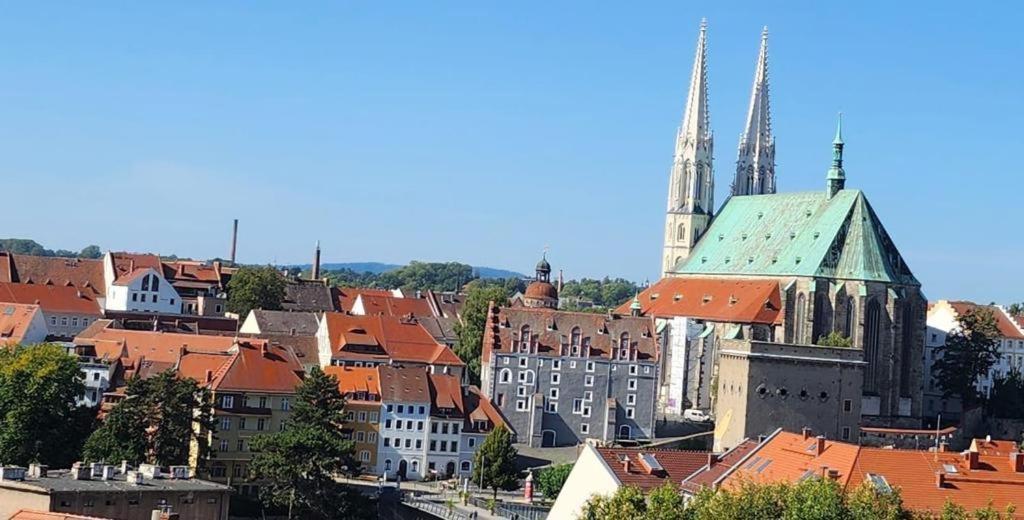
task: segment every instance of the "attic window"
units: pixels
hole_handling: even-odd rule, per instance
[[[806,217],[810,217],[812,215],[812,211],[810,209],[806,209],[808,210],[805,210],[805,215]]]
[[[772,234],[771,233],[767,233],[765,236],[766,241],[767,240],[770,240],[772,236]]]
[[[745,241],[747,239],[748,235],[746,233],[742,233],[744,234],[741,234],[741,240]]]
[[[795,260],[796,265],[797,264],[800,264],[801,260],[801,257],[797,257]]]
[[[754,261],[754,257],[748,257],[748,264],[752,264]]]
[[[814,232],[813,234],[813,238],[815,239],[819,238],[820,234],[819,232]]]
[[[760,219],[764,216],[764,213],[759,211],[757,214],[757,218]]]
[[[773,257],[771,260],[772,265],[773,264],[776,264],[778,262],[778,258],[777,257]]]
[[[701,258],[701,263],[706,263],[707,261],[707,257],[705,256]]]
[[[727,264],[730,263],[730,257],[725,257],[724,262],[725,263]]]
[[[720,241],[724,240],[724,234],[719,234],[718,236],[718,240]]]
[[[709,295],[704,295],[702,299],[702,303],[705,304],[706,304],[712,301],[712,297]]]
[[[682,299],[682,294],[677,293],[677,294],[674,295],[673,298],[674,301],[678,301]]]
[[[795,239],[796,233],[791,231],[789,235],[790,240]]]
[[[655,300],[659,297],[659,293],[653,293],[649,295],[650,300]]]

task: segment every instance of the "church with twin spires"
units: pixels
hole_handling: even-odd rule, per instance
[[[846,188],[841,123],[832,142],[832,165],[824,165],[821,189],[805,192],[778,193],[770,107],[767,28],[761,35],[746,123],[741,135],[727,201],[716,209],[714,198],[714,139],[708,102],[707,24],[701,23],[683,121],[677,133],[670,174],[662,256],[662,280],[639,296],[645,313],[661,304],[655,299],[669,297],[680,306],[688,300],[697,308],[713,304],[711,294],[701,294],[700,283],[732,284],[727,302],[744,301],[743,286],[756,283],[777,282],[778,300],[763,304],[779,315],[770,328],[744,340],[774,353],[739,352],[730,342],[745,339],[740,332],[713,345],[702,335],[699,355],[682,346],[679,352],[699,360],[702,381],[714,381],[718,403],[712,403],[720,428],[727,415],[745,414],[747,421],[737,435],[758,434],[763,425],[751,424],[758,398],[791,396],[802,379],[828,378],[828,359],[838,359],[864,376],[855,394],[836,401],[835,413],[858,416],[850,425],[913,426],[920,424],[923,389],[923,343],[927,302],[916,279],[862,191]],[[823,356],[814,365],[792,359],[790,369],[771,366],[762,381],[753,381],[756,365],[773,356],[777,362],[790,354],[780,354],[782,346],[797,348],[809,356]],[[829,358],[823,345],[829,336],[848,338],[855,360],[846,349]],[[803,420],[778,407],[770,407],[778,424]],[[856,435],[855,427],[842,429],[843,436]],[[678,345],[693,345],[696,338],[688,337]],[[744,366],[721,360],[742,358]],[[808,410],[799,417],[811,417],[821,412]],[[800,399],[812,394],[800,389]]]

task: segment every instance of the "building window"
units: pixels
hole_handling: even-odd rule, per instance
[[[369,413],[369,422],[373,423],[377,423],[379,420],[379,413],[375,411]]]
[[[372,443],[376,443],[377,441],[377,433],[375,432],[369,432],[367,435],[367,442]]]
[[[221,431],[229,431],[231,428],[231,418],[227,417],[225,417],[221,419]]]
[[[580,426],[580,433],[583,434],[589,434],[589,424],[587,423],[581,423]]]
[[[631,390],[636,390],[637,388],[637,379],[629,379],[628,382],[628,389]]]
[[[151,275],[152,279],[152,291],[154,292],[158,292],[159,290],[159,278],[155,275]]]
[[[62,316],[64,317],[61,317],[61,325],[63,326],[67,326],[68,324],[68,319],[66,316]]]
[[[283,397],[282,399],[281,397],[281,409],[282,411],[286,411],[290,410],[290,405],[289,400],[287,397]]]
[[[411,439],[405,439],[405,447],[406,449],[410,449],[412,445]]]
[[[50,322],[52,326],[56,326],[57,324],[57,317],[55,316],[51,316],[50,318]]]
[[[630,407],[631,408],[626,408],[626,417],[630,419],[634,418],[635,416],[635,409]]]
[[[402,414],[400,413],[404,413],[404,405],[399,404],[397,408],[397,413]]]
[[[620,336],[619,348],[628,350],[630,346],[630,341],[628,332],[623,332]]]
[[[629,366],[629,374],[632,375],[637,375],[638,373],[638,366],[634,364]]]
[[[411,464],[411,468],[413,473],[417,473],[419,464],[418,460],[413,460]]]
[[[583,400],[586,401],[592,401],[593,399],[593,392],[591,391],[585,391],[584,393]]]
[[[367,417],[367,413],[365,411],[362,411],[358,412],[357,417],[358,422],[366,422]]]
[[[523,397],[527,396],[528,391],[526,386],[520,386],[518,387],[517,388],[517,397]]]
[[[221,408],[228,409],[233,408],[233,402],[234,404],[233,396],[222,396],[221,401]]]
[[[392,412],[393,410],[393,405],[389,404],[385,406],[387,407],[386,408],[387,412]]]
[[[558,373],[551,373],[551,384],[554,385],[558,385],[560,382],[560,374]]]
[[[238,439],[237,442],[237,451],[241,452],[245,451],[245,443],[244,439]]]
[[[530,347],[531,343],[531,338],[530,327],[527,325],[522,325],[520,333],[520,352],[529,352]]]
[[[458,451],[458,441],[451,441],[451,449],[450,451],[454,453]]]
[[[519,360],[519,366],[522,367],[527,367],[528,365],[528,359],[530,358],[524,357],[520,357]]]
[[[596,367],[596,363],[592,361],[587,361],[586,364],[586,372],[594,372]]]
[[[359,457],[360,461],[364,462],[368,462],[370,459],[370,452],[366,450],[362,450],[364,451],[361,451]]]
[[[390,459],[386,459],[385,461],[384,468],[385,471],[390,471],[392,467],[392,462]]]
[[[390,438],[386,437],[383,437],[383,443],[384,447],[390,447]]]
[[[550,399],[557,400],[559,395],[559,389],[557,388],[551,388],[549,391],[549,395]]]
[[[260,409],[267,409],[268,399],[266,396],[260,396],[258,400]]]
[[[356,441],[359,442],[365,442],[365,432],[363,431],[357,431],[356,434]]]
[[[229,449],[229,440],[227,439],[221,439],[220,442],[219,451],[222,452],[227,452]]]
[[[584,385],[587,387],[592,387],[594,384],[594,376],[592,375],[587,375],[585,376]]]
[[[636,394],[628,394],[627,397],[627,405],[635,405],[636,403]]]
[[[470,472],[471,470],[471,463],[468,461],[462,461],[460,464],[460,471],[463,472]]]
[[[133,302],[137,302],[138,300],[138,294],[133,292],[132,295],[132,300]]]
[[[560,359],[556,359],[552,361],[552,370],[560,370],[561,366],[561,361]]]
[[[499,383],[506,384],[511,382],[511,371],[506,368],[501,370],[499,374]]]
[[[557,413],[558,411],[558,402],[556,401],[548,401],[546,411],[549,413]],[[472,448],[472,438],[470,441],[470,445]]]
[[[867,304],[864,340],[864,357],[868,364],[865,371],[864,380],[864,386],[865,390],[874,391],[876,388],[876,375],[878,368],[879,359],[878,358],[882,322],[881,307],[877,300],[873,299]]]
[[[472,448],[475,446],[475,439],[471,437],[471,438],[468,439],[469,447]]]
[[[148,275],[144,277],[143,276],[141,287],[142,291],[149,291],[149,285],[150,276]]]
[[[583,410],[584,403],[582,399],[573,399],[573,408],[572,413],[577,414],[581,414]]]
[[[843,403],[843,411],[846,412],[851,412],[852,410],[852,400],[848,399],[845,399]]]
[[[417,439],[415,442],[415,448],[418,450],[422,448],[422,441],[421,439]]]
[[[424,415],[425,413],[425,407],[423,406],[419,406],[418,411],[418,412],[420,415]]]
[[[429,443],[429,451],[434,452],[436,451],[437,444],[437,440],[431,440]]]
[[[437,434],[438,432],[438,423],[436,422],[432,422],[431,425],[431,433],[433,434]]]
[[[842,430],[842,440],[849,440],[850,436],[850,428],[848,427],[843,427]]]
[[[528,409],[528,405],[526,400],[517,400],[516,403],[516,411],[520,411],[520,412],[529,410]]]

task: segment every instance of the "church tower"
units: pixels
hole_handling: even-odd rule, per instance
[[[771,130],[767,53],[767,44],[768,34],[766,26],[762,33],[759,55],[757,61],[746,126],[739,143],[735,178],[731,190],[732,195],[776,194],[775,175],[775,145]]]
[[[709,225],[714,209],[713,197],[714,189],[712,169],[713,141],[709,120],[706,53],[706,21],[702,21],[700,29],[683,123],[677,133],[673,165],[671,169],[663,253],[662,276],[671,276],[677,264],[688,257],[701,235]]]

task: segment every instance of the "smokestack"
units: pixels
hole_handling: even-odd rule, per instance
[[[237,232],[238,234],[238,219],[234,219],[233,224],[232,242],[231,246],[230,260],[234,265],[236,261]]]
[[[312,269],[311,279],[315,281],[320,279],[320,269],[321,253],[319,241],[317,241],[316,244]]]

